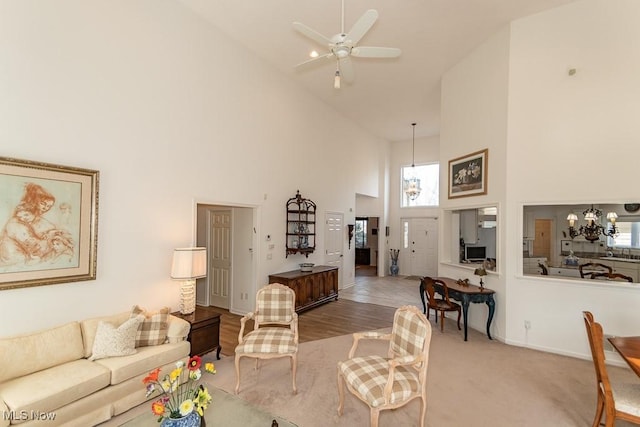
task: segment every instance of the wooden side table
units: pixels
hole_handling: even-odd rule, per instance
[[[196,306],[196,310],[190,314],[182,314],[179,312],[170,313],[189,322],[191,326],[187,340],[191,343],[191,355],[197,355],[199,356],[217,349],[216,354],[217,359],[220,359],[221,346],[220,345],[220,314],[211,308],[204,306]]]

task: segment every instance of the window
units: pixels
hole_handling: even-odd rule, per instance
[[[355,227],[355,248],[363,248],[367,247],[367,240],[368,218],[356,218]]]
[[[625,219],[621,220],[620,219],[615,223],[619,231],[619,235],[615,239],[611,238],[607,238],[607,245],[614,248],[616,247],[633,248],[640,248],[640,222],[633,222]]]
[[[439,202],[439,164],[435,163],[436,164],[418,165],[413,167],[411,166],[402,167],[401,174],[401,207],[407,207],[430,206],[438,206]],[[408,179],[415,178],[418,180],[421,191],[418,197],[414,200],[410,200],[405,191],[408,185]]]

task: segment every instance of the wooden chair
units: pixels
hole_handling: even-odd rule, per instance
[[[458,313],[457,325],[459,330],[461,330],[460,324],[461,314],[461,306],[454,302],[450,301],[448,294],[448,288],[445,282],[437,279],[433,279],[429,277],[425,277],[421,279],[426,296],[427,294],[426,314],[427,320],[429,317],[430,309],[434,309],[436,322],[438,322],[438,314],[440,314],[441,322],[441,332],[444,332],[444,323],[445,313],[455,311]],[[436,298],[435,286],[436,283],[443,287],[443,298]]]
[[[595,273],[605,272],[609,274],[614,273],[611,267],[607,265],[599,263],[593,263],[589,262],[584,264],[579,265],[580,278],[589,278],[594,272],[595,271],[585,272],[582,270],[597,270]]]
[[[603,412],[605,416],[605,427],[613,427],[616,419],[626,420],[636,424],[640,424],[640,387],[637,383],[623,384],[617,384],[613,387],[609,380],[605,362],[603,343],[603,330],[601,325],[595,322],[592,313],[584,311],[583,316],[596,373],[597,385],[597,408],[592,427],[599,427]]]
[[[370,407],[370,427],[378,427],[379,411],[399,408],[416,398],[421,398],[420,426],[424,427],[426,411],[426,381],[431,333],[431,325],[423,313],[415,306],[403,306],[396,310],[391,333],[371,332],[357,333],[353,334],[353,344],[346,361],[338,362],[338,390],[339,394],[338,415],[342,415],[344,404],[344,385],[354,395]],[[377,355],[354,357],[361,339],[377,339],[389,341],[388,358]]]
[[[591,273],[591,279],[601,279],[613,281],[626,281],[632,283],[633,283],[633,278],[629,276],[619,273],[609,273],[604,272],[600,273]]]
[[[240,383],[240,361],[242,357],[256,358],[256,370],[260,359],[268,359],[286,357],[291,359],[292,378],[293,392],[297,393],[296,382],[297,354],[298,350],[298,316],[295,310],[295,292],[287,286],[275,283],[266,286],[258,290],[256,298],[256,310],[247,314],[241,318],[241,325],[238,339],[239,343],[235,350],[236,387],[234,392],[238,394]],[[245,324],[248,319],[254,319],[254,330],[244,335]]]

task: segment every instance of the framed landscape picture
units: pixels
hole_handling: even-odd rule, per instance
[[[449,169],[448,173],[449,179],[449,183],[448,198],[451,199],[455,198],[487,194],[488,148],[459,158],[454,159],[449,161]]]
[[[0,290],[87,280],[94,280],[96,276],[97,227],[98,215],[98,171],[9,158],[0,157]]]

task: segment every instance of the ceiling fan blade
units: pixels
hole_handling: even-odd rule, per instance
[[[325,59],[333,56],[333,53],[329,53],[307,60],[295,65],[295,68],[307,65],[315,62],[320,60],[321,59]]]
[[[401,55],[401,50],[397,48],[379,47],[354,47],[351,51],[351,55],[356,57],[371,58],[393,58],[397,57]]]
[[[340,72],[341,77],[347,83],[353,83],[354,79],[355,79],[355,75],[351,59],[349,57],[345,57],[344,59],[339,59],[338,64]]]
[[[358,20],[353,26],[347,35],[345,39],[350,41],[351,45],[356,45],[359,41],[367,32],[373,25],[376,21],[378,17],[378,13],[375,9],[370,9],[365,12]]]
[[[297,31],[309,38],[315,41],[319,44],[325,46],[331,46],[332,44],[331,40],[330,40],[321,34],[307,26],[301,23],[297,22],[293,22],[293,28]]]

